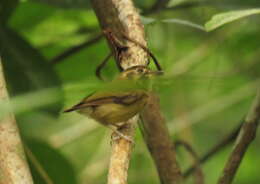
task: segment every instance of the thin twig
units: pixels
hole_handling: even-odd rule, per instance
[[[80,44],[70,48],[66,50],[62,53],[56,56],[52,59],[49,61],[53,64],[56,64],[62,61],[66,58],[78,52],[84,48],[88,47],[98,42],[103,36],[103,34],[99,33],[101,34],[99,34],[92,38]]]
[[[102,76],[101,75],[101,71],[105,66],[109,60],[112,56],[112,52],[110,52],[102,62],[97,66],[96,71],[95,73],[97,77],[101,80],[103,80]]]
[[[33,184],[32,178],[29,169],[26,158],[24,152],[22,143],[20,138],[19,131],[17,127],[14,115],[10,111],[10,113],[6,115],[0,119],[0,184],[9,184],[20,183]],[[0,57],[0,100],[8,101],[8,94],[6,88],[4,76],[2,68],[2,62]],[[9,60],[5,62],[10,62]]]
[[[233,150],[229,157],[229,158],[225,166],[221,176],[218,181],[218,184],[228,184],[232,183],[234,177],[247,150],[249,146],[254,139],[256,135],[257,128],[260,120],[260,89],[259,87],[256,98],[253,103],[251,108],[242,126],[238,136]]]
[[[195,180],[195,184],[204,184],[204,178],[203,171],[202,171],[198,155],[197,154],[190,144],[188,142],[181,140],[177,140],[179,141],[175,141],[175,144],[174,142],[176,149],[179,146],[183,146],[192,157],[194,161],[194,167],[196,171],[195,176],[194,174]]]
[[[206,153],[199,159],[199,163],[202,164],[209,160],[211,157],[215,155],[222,150],[227,146],[233,142],[237,136],[240,130],[242,123],[240,123],[240,125],[232,130],[227,136],[220,141],[214,146]],[[196,169],[196,165],[193,165],[185,171],[183,175],[185,179],[186,178],[189,177]]]
[[[29,148],[25,145],[24,148],[25,146],[25,150],[27,157],[28,155],[28,158],[31,162],[35,168],[38,172],[39,174],[45,182],[47,184],[54,184],[53,182],[47,173],[44,169],[41,164]]]
[[[156,0],[155,2],[149,9],[145,10],[144,10],[143,14],[145,15],[153,13],[157,13],[161,10],[165,9],[170,0]]]

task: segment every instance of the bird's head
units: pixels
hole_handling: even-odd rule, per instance
[[[124,71],[119,75],[119,79],[128,79],[132,80],[145,79],[149,78],[153,76],[160,75],[164,72],[160,71],[155,71],[151,70],[145,66],[141,65],[137,65],[127,69]]]

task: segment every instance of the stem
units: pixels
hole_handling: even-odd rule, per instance
[[[33,184],[32,178],[27,163],[22,144],[19,133],[14,116],[11,112],[0,119],[0,184]],[[0,57],[0,100],[4,100],[8,101],[8,95],[7,91],[3,72],[2,67],[2,62]]]

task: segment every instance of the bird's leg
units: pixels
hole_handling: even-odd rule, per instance
[[[120,56],[121,52],[125,51],[129,48],[122,43],[120,41],[112,32],[111,30],[107,29],[103,30],[103,32],[104,34],[110,42],[113,50],[113,53],[109,53],[106,57],[102,62],[101,64],[97,66],[96,71],[96,76],[101,80],[103,80],[101,76],[101,71],[108,61],[110,57],[114,54],[116,58],[116,62],[120,71],[124,70],[123,69],[120,64]]]
[[[112,46],[114,53],[114,54],[116,57],[116,62],[120,71],[124,70],[123,69],[120,64],[121,60],[120,56],[122,52],[123,52],[127,51],[129,47],[127,46],[121,41],[116,36],[109,28],[103,30],[104,35],[106,35],[106,37],[110,42]],[[128,36],[124,31],[120,31],[121,37],[137,45],[141,48],[151,57],[153,61],[156,66],[156,67],[160,72],[162,69],[162,68],[160,64],[152,52],[145,46],[139,42]],[[149,62],[148,63],[149,65]]]
[[[101,75],[101,71],[108,61],[112,55],[112,53],[109,53],[106,57],[102,62],[102,63],[97,66],[96,71],[96,75],[100,80],[104,80],[103,79]]]
[[[128,136],[124,134],[118,130],[118,127],[112,126],[114,125],[108,125],[108,126],[114,133],[118,135],[118,137],[115,136],[112,138],[113,140],[114,141],[119,139],[122,138],[134,144],[134,140]],[[121,128],[120,126],[119,129],[120,128]]]
[[[121,32],[122,36],[127,40],[137,45],[145,51],[153,60],[154,64],[155,64],[157,69],[160,71],[162,70],[162,68],[156,57],[154,55],[149,49],[150,48],[148,48],[139,42],[131,38],[126,34],[123,32]]]
[[[120,40],[112,31],[113,30],[111,30],[107,28],[108,29],[104,29],[103,32],[107,39],[110,43],[112,47],[113,52],[116,59],[116,63],[120,71],[123,71],[123,68],[121,66],[121,55],[122,53],[127,51],[129,47],[127,46],[121,41]]]

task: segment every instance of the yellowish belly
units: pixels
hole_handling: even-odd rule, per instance
[[[112,103],[104,104],[93,109],[91,108],[87,108],[80,110],[80,113],[88,116],[96,120],[105,125],[109,125],[120,126],[120,122],[123,122],[128,120],[134,116],[141,111],[144,107],[146,103],[146,99],[145,99],[133,104],[129,105],[125,105]]]

